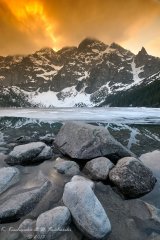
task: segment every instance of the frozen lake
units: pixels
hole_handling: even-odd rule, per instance
[[[19,108],[15,109],[11,108],[0,108],[0,117],[21,117],[34,119],[38,119],[58,121],[76,120],[83,121],[96,121],[115,122],[136,124],[160,124],[160,108],[128,108],[124,107],[126,108],[66,108],[44,109],[38,109],[40,108],[35,109]]]
[[[35,119],[41,119],[51,121],[49,120],[56,121],[65,121],[69,120],[88,121],[99,121],[110,122],[115,123],[113,122],[132,124],[160,124],[160,108],[132,108],[125,107],[121,108],[65,108],[45,109],[41,109],[37,108],[33,109],[21,108],[14,109],[8,108],[0,108],[0,117],[21,117]]]

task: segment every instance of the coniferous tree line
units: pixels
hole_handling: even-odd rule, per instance
[[[138,86],[131,90],[130,90],[123,92],[118,93],[107,97],[107,98],[103,104],[101,104],[101,106],[108,105],[114,107],[126,107],[130,106],[137,107],[160,107],[160,80],[157,80],[152,83],[144,86]]]

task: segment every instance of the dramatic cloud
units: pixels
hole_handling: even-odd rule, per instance
[[[55,50],[68,45],[77,45],[84,37],[93,37],[103,41],[109,44],[114,41],[131,50],[136,53],[142,46],[145,46],[150,54],[156,55],[160,55],[159,41],[160,39],[160,1],[156,0],[83,0],[4,0],[0,0],[0,55],[15,54],[21,54],[30,53],[42,47],[48,46],[54,48]]]

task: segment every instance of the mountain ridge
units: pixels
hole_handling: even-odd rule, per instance
[[[106,99],[111,96],[116,96],[120,92],[124,92],[129,91],[137,86],[145,87],[150,82],[159,81],[160,77],[160,58],[149,55],[143,46],[137,55],[115,43],[108,45],[96,39],[86,38],[76,47],[66,47],[56,52],[51,48],[43,48],[36,52],[25,56],[20,55],[14,56],[0,57],[0,106],[14,106],[59,107],[88,106],[99,106],[107,103]],[[112,103],[108,103],[108,105],[112,105]]]

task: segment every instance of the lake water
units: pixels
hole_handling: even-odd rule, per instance
[[[102,125],[108,129],[117,140],[137,154],[140,155],[148,151],[151,151],[160,148],[160,108],[117,108],[106,108],[57,108],[51,109],[29,108],[0,108],[0,142],[10,142],[22,136],[26,136],[31,137],[34,141],[38,140],[40,136],[45,136],[43,135],[50,134],[55,135],[59,130],[63,122],[68,121],[74,120],[78,121],[82,121],[94,124]]]
[[[32,119],[42,119],[48,121],[61,121],[72,120],[87,121],[91,121],[95,122],[98,121],[112,123],[119,122],[117,123],[136,124],[160,124],[160,108],[130,108],[126,107],[126,108],[122,107],[124,108],[66,108],[44,109],[34,109],[14,108],[16,109],[10,108],[0,108],[0,117],[20,117]]]

